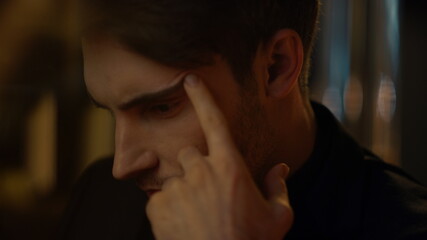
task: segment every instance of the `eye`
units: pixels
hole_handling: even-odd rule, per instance
[[[166,113],[170,111],[173,107],[171,104],[160,104],[162,105],[157,105],[152,108],[152,110],[162,113]]]
[[[173,102],[165,103],[153,105],[153,106],[149,108],[150,115],[155,116],[153,117],[169,118],[175,116],[181,110],[182,106],[182,102],[180,101],[175,101]]]

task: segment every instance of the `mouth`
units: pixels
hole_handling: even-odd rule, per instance
[[[150,197],[161,190],[159,187],[153,185],[149,186],[142,181],[142,179],[136,179],[136,184],[139,189],[146,193],[148,197]]]

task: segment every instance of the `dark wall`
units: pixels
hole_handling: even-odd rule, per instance
[[[402,165],[404,169],[427,186],[427,76],[427,1],[421,0],[402,0],[401,49],[401,87],[402,99],[401,103],[402,135]]]

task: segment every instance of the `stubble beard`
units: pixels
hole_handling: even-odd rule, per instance
[[[276,135],[272,127],[266,119],[265,111],[257,97],[258,95],[252,91],[247,91],[243,90],[241,94],[241,101],[237,109],[235,120],[231,123],[231,131],[235,140],[237,147],[242,155],[247,166],[247,167],[260,191],[263,192],[264,188],[264,178],[267,173],[277,162],[275,161],[273,156],[277,143],[275,143]]]

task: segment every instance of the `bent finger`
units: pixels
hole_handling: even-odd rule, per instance
[[[267,200],[273,203],[282,203],[289,204],[289,200],[287,188],[285,180],[289,172],[289,168],[285,163],[281,163],[274,166],[266,175],[264,181],[264,185],[265,193]]]
[[[288,231],[292,225],[294,216],[293,215],[293,211],[289,199],[288,192],[285,180],[289,172],[289,167],[285,164],[281,163],[273,167],[267,174],[265,178],[265,191],[267,200],[269,203],[274,217],[276,221],[284,230]]]

